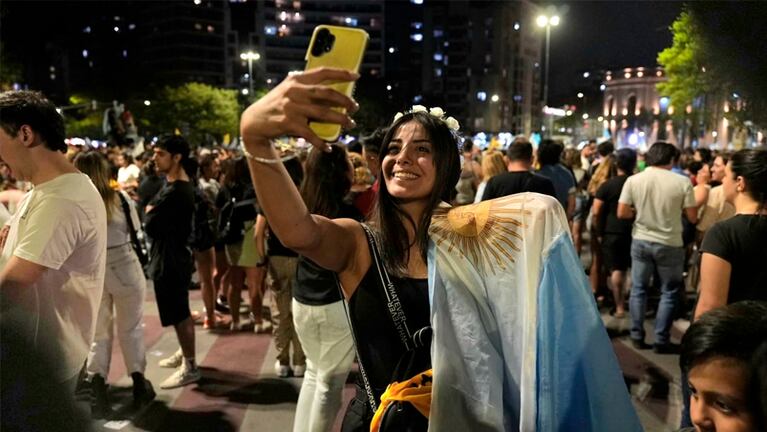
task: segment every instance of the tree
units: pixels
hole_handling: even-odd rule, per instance
[[[19,63],[10,55],[1,42],[0,43],[0,91],[10,90],[15,82],[16,83],[22,81],[23,77],[23,70],[21,64]]]
[[[687,105],[694,108],[689,114],[693,124],[710,124],[716,113],[705,107],[718,105],[713,102],[736,98],[740,99],[745,103],[731,104],[730,118],[740,123],[751,121],[758,125],[767,126],[767,61],[762,53],[767,52],[767,43],[764,37],[767,27],[764,18],[767,14],[767,5],[763,2],[690,2],[684,11],[672,25],[673,45],[659,53],[658,62],[665,68],[668,81],[657,86],[661,94],[669,97],[677,118],[687,115]]]
[[[212,144],[214,141],[219,143],[224,135],[229,134],[233,136],[237,134],[240,110],[236,91],[216,88],[205,84],[192,82],[176,87],[166,87],[161,91],[158,99],[149,107],[142,111],[146,121],[142,121],[142,125],[159,134],[164,133],[172,133],[177,129],[189,139],[192,145]]]
[[[87,137],[93,139],[99,139],[103,138],[102,120],[102,112],[93,108],[90,103],[91,99],[83,95],[76,94],[69,97],[69,102],[71,109],[65,109],[62,113],[65,123],[65,128],[67,136],[72,137]]]

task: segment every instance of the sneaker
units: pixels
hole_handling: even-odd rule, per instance
[[[230,330],[234,332],[238,331],[242,331],[244,328],[244,323],[237,321],[231,321],[229,326]]]
[[[652,348],[652,346],[644,342],[644,340],[634,339],[632,339],[631,342],[633,347],[638,350],[646,350]]]
[[[222,296],[219,296],[216,300],[215,306],[215,310],[221,313],[226,314],[230,314],[230,309],[227,302],[226,303],[226,298]]]
[[[174,354],[169,357],[159,361],[158,366],[165,368],[171,368],[175,369],[179,367],[182,363],[183,359],[183,354],[180,348]]]
[[[133,380],[133,404],[135,408],[137,408],[155,399],[156,394],[150,381],[145,379],[144,375],[138,372],[133,372],[131,376]]]
[[[289,377],[290,373],[290,366],[288,365],[281,364],[279,360],[277,360],[275,364],[275,372],[279,378],[285,378]]]
[[[189,369],[185,366],[179,368],[168,378],[160,385],[160,388],[165,389],[171,389],[181,387],[199,381],[201,378],[201,373],[199,368]]]
[[[293,376],[296,377],[304,377],[306,369],[306,365],[294,365],[293,368]]]
[[[264,320],[260,323],[258,323],[254,325],[254,333],[260,334],[261,333],[267,333],[271,331],[272,327],[271,323],[268,321]]]

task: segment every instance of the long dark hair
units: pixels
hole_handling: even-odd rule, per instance
[[[731,168],[734,178],[741,176],[745,179],[746,191],[758,203],[760,212],[767,207],[767,150],[761,149],[744,149],[733,154],[730,160]]]
[[[336,144],[331,144],[332,152],[325,152],[317,150],[311,150],[305,164],[305,176],[300,189],[301,194],[310,213],[333,218],[338,216],[345,197],[351,188],[350,167],[347,151],[343,146]]]
[[[401,126],[412,121],[418,122],[425,130],[432,144],[433,161],[436,172],[434,187],[429,197],[427,209],[419,221],[415,221],[402,209],[398,200],[390,195],[384,180],[379,182],[378,200],[370,219],[378,231],[381,244],[387,245],[381,252],[387,270],[400,277],[406,274],[410,248],[414,244],[418,244],[423,260],[427,260],[426,256],[428,247],[428,231],[433,211],[441,202],[450,202],[455,194],[455,188],[461,172],[458,143],[455,136],[443,121],[425,112],[417,112],[403,115],[392,124],[385,136],[379,158],[379,163],[383,164],[383,159],[387,155],[389,144]],[[415,231],[415,237],[412,242],[408,238],[404,223],[409,223]]]

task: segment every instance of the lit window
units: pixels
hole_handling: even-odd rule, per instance
[[[200,5],[202,2],[202,0],[195,0],[193,1],[195,5]]]
[[[84,49],[82,52],[83,59],[84,58],[88,58],[89,53],[87,49]]]
[[[127,58],[128,56],[128,51],[126,50],[122,50],[122,54],[123,58]]]
[[[411,25],[411,27],[417,30],[420,30],[422,28],[423,24],[420,22],[412,22]]]
[[[441,77],[443,72],[442,69],[443,68],[435,68],[434,72],[436,77]]]
[[[513,26],[513,28],[516,32],[517,31],[520,29],[520,24],[519,22],[515,22]]]
[[[212,25],[208,25],[207,27],[207,31],[210,33],[214,32],[215,30],[215,29]]]
[[[423,35],[420,33],[414,33],[415,34],[411,34],[410,38],[414,41],[417,42],[421,42],[423,39]]]
[[[278,34],[279,37],[284,37],[290,35],[290,29],[284,24],[279,27]]]
[[[198,23],[195,23],[194,28],[197,30],[202,30],[202,24]]]
[[[441,53],[436,53],[433,55],[433,59],[438,62],[443,60],[443,54]]]
[[[265,30],[264,30],[266,35],[270,35],[272,36],[276,35],[277,31],[276,27],[274,26],[265,26]]]
[[[393,47],[390,47],[388,50],[389,53],[392,54],[397,50]]]
[[[358,21],[356,18],[350,17],[346,17],[344,20],[345,24],[353,26],[357,26],[358,25]]]
[[[492,63],[492,58],[490,54],[486,54],[485,57],[485,63],[488,64]]]
[[[375,18],[371,18],[370,21],[370,27],[374,29],[380,28],[381,26],[381,22],[380,20]]]
[[[128,27],[129,29],[130,30],[134,30],[136,27],[136,25],[131,23],[131,25],[130,23]]]
[[[514,95],[513,98],[514,101],[517,102],[521,102],[523,98],[521,95]]]
[[[282,21],[286,21],[287,19],[287,13],[285,11],[281,11],[279,15],[279,20]]]
[[[85,33],[91,33],[91,28],[92,27],[88,26],[83,29],[84,34]]]
[[[294,9],[299,10],[301,9],[301,2],[297,0],[294,0],[292,4]]]
[[[476,96],[477,100],[482,101],[486,101],[487,97],[487,96],[486,92],[482,91],[478,92],[477,92]]]
[[[412,3],[418,5],[422,5],[424,1],[425,0],[410,0],[411,2]]]
[[[422,101],[423,98],[422,95],[416,95],[415,97],[414,95],[413,101],[414,103],[418,103]]]
[[[116,26],[113,28],[114,32],[119,32],[120,30],[118,26]]]
[[[434,30],[433,34],[435,38],[439,38],[444,36],[444,34],[443,30],[439,29],[435,29],[437,30]]]

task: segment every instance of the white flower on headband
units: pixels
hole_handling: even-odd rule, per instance
[[[453,117],[451,116],[444,120],[444,121],[448,127],[450,129],[454,131],[458,131],[460,128],[459,122]]]
[[[434,107],[430,109],[429,112],[431,115],[436,117],[441,118],[444,116],[444,111],[439,107]]]
[[[403,113],[399,112],[395,114],[393,122],[395,122],[405,114],[411,113],[422,112],[426,112],[432,116],[437,118],[445,123],[450,130],[456,132],[460,129],[460,125],[458,121],[452,116],[445,118],[445,113],[443,109],[439,107],[433,107],[429,109],[422,105],[414,105],[411,110]]]

